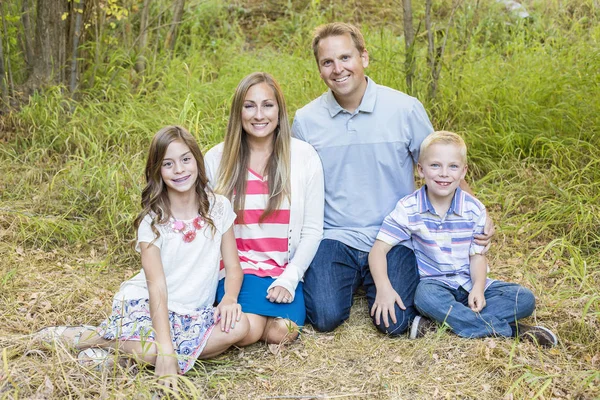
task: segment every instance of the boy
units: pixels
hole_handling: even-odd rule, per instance
[[[455,334],[469,338],[492,336],[517,336],[534,340],[542,346],[553,346],[557,344],[557,337],[545,327],[517,324],[516,321],[531,315],[535,306],[535,298],[531,291],[519,285],[487,279],[487,258],[483,255],[484,247],[474,243],[473,236],[483,232],[487,214],[484,205],[459,187],[459,183],[465,176],[467,170],[466,145],[460,136],[452,132],[438,131],[427,137],[421,144],[419,161],[417,165],[419,176],[424,179],[425,185],[413,193],[401,199],[394,210],[385,218],[369,257],[369,264],[377,289],[376,299],[370,312],[378,321],[381,315],[385,320],[389,311],[399,299],[388,280],[386,255],[391,248],[402,241],[411,239],[417,261],[420,279],[415,295],[415,306],[421,315],[414,318],[409,338],[419,337],[435,326],[428,318],[438,323],[446,323]]]

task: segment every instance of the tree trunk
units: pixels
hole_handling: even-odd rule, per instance
[[[23,28],[23,43],[24,49],[25,59],[27,66],[27,74],[28,76],[31,72],[34,58],[32,44],[33,32],[31,28],[31,21],[30,16],[33,10],[31,5],[30,0],[23,0],[21,10],[21,21]]]
[[[37,0],[37,14],[35,31],[34,58],[32,73],[25,85],[31,89],[52,84],[60,84],[65,83],[64,79],[65,75],[67,32],[68,24],[65,17],[68,10],[68,0]]]
[[[430,70],[430,78],[428,92],[428,96],[430,100],[434,100],[437,95],[438,85],[442,67],[442,60],[445,50],[450,27],[452,26],[454,15],[459,5],[459,1],[454,3],[445,31],[437,31],[431,27],[431,16],[432,0],[426,0],[426,25],[428,40],[428,63]],[[436,47],[436,38],[439,43],[440,36],[442,39],[442,43]]]
[[[141,12],[140,33],[138,39],[138,55],[136,60],[135,69],[138,73],[143,73],[146,67],[146,58],[145,56],[148,38],[148,22],[149,8],[150,0],[144,0]]]
[[[184,10],[185,0],[175,0],[173,8],[173,17],[171,25],[165,40],[164,47],[172,53],[175,47],[177,36],[178,31],[178,27],[181,22]]]
[[[413,16],[411,0],[402,0],[403,8],[403,24],[405,40],[405,49],[406,53],[405,60],[405,75],[407,90],[408,95],[413,93],[413,81],[415,69],[414,54],[414,38],[415,36],[413,26]]]
[[[70,77],[70,84],[69,86],[71,94],[73,94],[76,88],[77,80],[77,57],[78,53],[79,41],[81,34],[81,25],[83,13],[85,7],[84,0],[79,0],[79,3],[75,2],[74,4],[73,11],[75,14],[75,27],[73,37],[73,45],[71,66]]]
[[[9,105],[9,99],[7,86],[6,79],[6,73],[4,65],[4,59],[3,44],[1,39],[0,41],[0,88],[2,96],[2,109],[8,109]]]
[[[7,63],[8,81],[8,85],[10,89],[10,94],[14,94],[14,83],[12,73],[11,63],[10,56],[10,45],[8,41],[8,35],[5,16],[4,13],[4,4],[0,2],[0,13],[2,22],[3,36],[2,40],[7,39],[7,43],[8,45],[6,50],[7,52]],[[4,52],[4,47],[3,50]]]

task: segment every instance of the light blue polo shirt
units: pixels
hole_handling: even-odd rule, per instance
[[[365,252],[370,251],[384,218],[393,210],[398,200],[414,191],[414,165],[418,159],[420,145],[424,138],[433,132],[433,127],[423,106],[418,100],[394,89],[377,84],[368,77],[368,84],[361,103],[354,113],[350,113],[340,106],[330,90],[297,111],[292,128],[294,136],[311,144],[317,151],[323,164],[325,183],[324,239],[334,239]]]

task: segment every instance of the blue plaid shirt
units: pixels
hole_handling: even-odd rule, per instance
[[[455,289],[461,286],[468,291],[472,291],[472,284],[470,276],[470,256],[483,253],[484,246],[477,245],[473,240],[474,235],[483,233],[486,220],[486,211],[484,205],[474,197],[458,188],[455,193],[450,207],[445,216],[439,216],[427,197],[426,185],[411,194],[401,199],[393,210],[385,219],[376,238],[392,246],[406,240],[411,240],[416,257],[421,279],[433,279],[438,280]],[[485,289],[494,281],[487,279]]]

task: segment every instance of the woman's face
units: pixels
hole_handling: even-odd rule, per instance
[[[243,129],[251,138],[260,139],[271,139],[278,125],[279,108],[274,91],[268,84],[263,82],[252,86],[248,91],[245,97],[242,112],[242,125]]]

